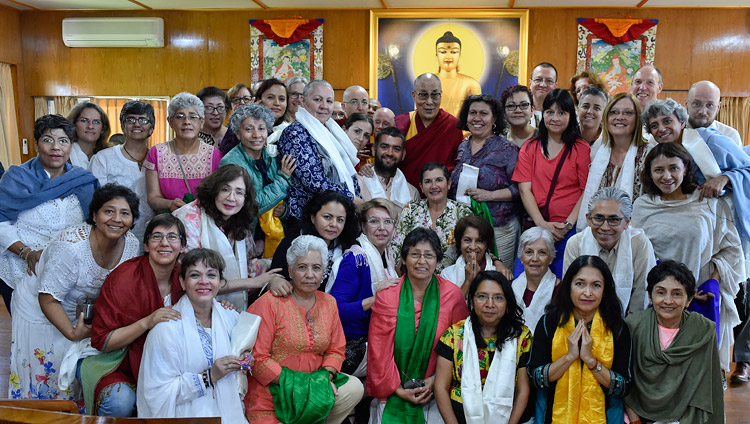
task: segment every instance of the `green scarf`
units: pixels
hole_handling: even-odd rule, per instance
[[[269,388],[273,398],[276,417],[284,424],[310,424],[323,422],[333,408],[335,401],[335,397],[329,381],[329,372],[325,369],[321,369],[311,372],[294,371],[282,366],[279,385],[271,384]],[[333,382],[337,388],[348,382],[349,376],[338,372]]]
[[[127,346],[120,349],[87,357],[83,361],[81,365],[81,383],[87,415],[94,415],[96,411],[94,407],[95,402],[94,395],[96,386],[100,380],[118,368],[126,353],[128,348]]]
[[[419,328],[415,330],[415,310],[412,289],[409,279],[405,276],[400,295],[394,341],[394,359],[401,375],[402,383],[413,378],[424,379],[436,332],[440,305],[439,284],[434,275],[425,292],[420,318]],[[383,414],[382,423],[404,423],[413,424],[425,422],[422,405],[416,405],[402,399],[393,393],[388,399]]]
[[[471,209],[473,213],[479,216],[485,218],[489,222],[492,227],[494,227],[493,219],[490,211],[486,203],[477,201],[472,198],[471,203]],[[492,245],[491,252],[496,259],[497,256],[497,245],[496,247],[493,240],[487,243]]]
[[[697,313],[684,311],[678,332],[671,345],[663,351],[660,346],[657,317],[652,308],[630,316],[626,319],[632,334],[632,367],[633,387],[624,401],[642,418],[657,421],[678,421],[683,424],[702,423],[723,423],[724,415],[723,391],[716,333],[714,323]]]

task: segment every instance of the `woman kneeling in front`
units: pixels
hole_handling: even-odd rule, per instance
[[[238,312],[224,309],[215,299],[223,276],[224,260],[219,254],[209,249],[199,248],[189,252],[183,257],[180,278],[185,293],[173,308],[181,314],[181,319],[157,324],[147,336],[138,379],[137,398],[138,416],[144,418],[221,417],[223,424],[246,423],[235,378],[224,378],[240,369],[240,359],[230,355],[230,333],[238,318]]]

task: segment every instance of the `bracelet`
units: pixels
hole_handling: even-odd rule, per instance
[[[211,387],[210,380],[209,370],[206,370],[201,373],[201,375],[202,379],[205,386],[207,388]]]
[[[590,371],[595,372],[600,372],[602,369],[602,364],[596,358],[596,362],[594,367],[588,367]]]
[[[337,373],[331,372],[333,371],[328,370],[330,378],[330,381],[332,381],[336,379]]]
[[[21,259],[25,261],[32,249],[28,246],[23,246],[19,251],[18,255]],[[26,257],[23,256],[25,251],[27,252],[26,255]]]

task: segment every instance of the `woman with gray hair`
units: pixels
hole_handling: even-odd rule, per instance
[[[324,260],[328,255],[328,245],[319,237],[303,235],[294,239],[286,253],[289,273],[293,288],[289,297],[276,297],[269,293],[263,294],[247,311],[262,318],[253,352],[255,360],[252,376],[248,378],[248,390],[245,399],[247,420],[255,424],[274,424],[280,422],[290,422],[295,417],[305,417],[304,422],[318,422],[324,419],[328,423],[341,423],[363,396],[364,388],[358,379],[339,372],[344,359],[346,342],[335,298],[319,290],[325,270]]]
[[[305,87],[309,82],[304,76],[296,76],[288,80],[286,84],[289,102],[288,105],[288,112],[291,118],[294,119],[297,111],[300,106],[302,106],[304,99],[303,92]]]
[[[555,276],[550,267],[556,256],[555,243],[554,237],[551,232],[541,227],[533,227],[522,233],[519,242],[519,246],[517,255],[524,267],[524,271],[513,281],[512,286],[516,298],[523,311],[525,324],[533,334],[537,326],[537,323],[544,313],[545,308],[556,295],[559,288],[560,279]]]
[[[183,92],[174,96],[168,106],[168,123],[175,133],[175,138],[156,145],[149,150],[143,165],[146,170],[148,202],[152,209],[159,211],[164,210],[171,212],[194,200],[196,189],[201,180],[218,168],[221,157],[219,150],[200,140],[198,136],[203,124],[205,113],[203,102],[193,94]]]
[[[271,111],[266,106],[255,104],[238,107],[231,115],[229,124],[231,129],[239,138],[240,144],[230,150],[220,162],[220,166],[234,164],[242,167],[247,170],[251,177],[256,193],[256,201],[259,206],[259,216],[271,210],[274,217],[281,217],[286,209],[283,202],[287,195],[290,183],[290,178],[296,167],[295,158],[289,155],[281,157],[272,157],[267,150],[266,142],[275,119]]]
[[[323,80],[315,80],[304,86],[304,108],[300,108],[296,114],[296,121],[288,126],[283,132],[278,142],[279,153],[293,155],[297,160],[297,166],[292,175],[292,185],[289,189],[287,227],[297,228],[302,215],[303,206],[313,197],[327,191],[335,191],[344,195],[351,199],[359,195],[359,188],[354,167],[358,164],[357,151],[344,131],[331,117],[333,109],[334,91],[330,83]]]

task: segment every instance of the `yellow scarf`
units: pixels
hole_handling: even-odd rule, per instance
[[[409,128],[406,135],[405,136],[406,140],[408,140],[417,135],[418,133],[416,125],[416,111],[411,111],[413,112],[409,112],[410,124]]]
[[[552,422],[570,424],[583,423],[598,424],[606,422],[605,395],[593,374],[582,361],[576,360],[556,383],[554,402],[552,412]],[[606,328],[600,314],[597,309],[592,322],[590,334],[592,338],[592,354],[605,368],[611,368],[614,354],[614,344],[612,332]],[[567,323],[562,327],[558,327],[552,341],[552,362],[556,361],[565,355],[568,350],[568,338],[575,328],[575,318],[571,315]],[[582,399],[586,399],[582,406]]]

